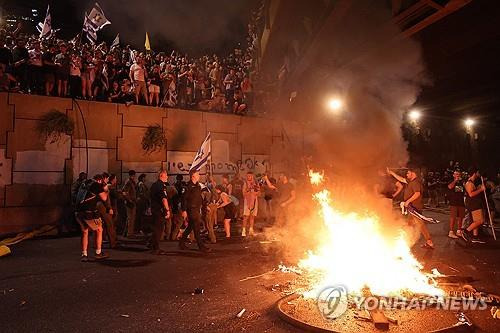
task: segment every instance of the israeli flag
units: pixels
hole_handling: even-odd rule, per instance
[[[190,168],[190,171],[195,170],[195,171],[199,171],[202,167],[206,165],[211,156],[211,135],[210,131],[202,144],[196,155]]]
[[[40,21],[37,26],[37,30],[39,31],[40,35],[39,37],[42,38],[46,37],[50,37],[52,29],[51,26],[51,16],[49,10],[50,7],[48,6],[45,19],[44,20],[43,25]]]

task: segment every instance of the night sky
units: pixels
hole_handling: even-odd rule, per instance
[[[98,1],[106,16],[113,23],[99,32],[99,38],[110,42],[119,31],[122,44],[128,43],[138,48],[143,48],[145,32],[148,31],[152,48],[166,50],[173,48],[192,54],[203,54],[207,51],[221,53],[228,52],[237,43],[244,40],[251,9],[255,7],[257,1],[247,0],[193,0],[187,1],[165,0],[102,0]],[[3,6],[7,12],[22,10],[28,13],[33,7],[39,10],[42,22],[48,4],[50,4],[53,27],[61,28],[60,35],[65,38],[72,38],[82,29],[84,11],[90,12],[95,1],[89,0],[35,0],[25,1],[3,0]]]
[[[500,1],[482,0],[474,0],[463,8],[426,28],[416,36],[423,46],[425,60],[427,69],[431,75],[432,85],[424,88],[417,104],[429,113],[454,118],[468,115],[478,117],[487,117],[489,121],[494,121],[500,126],[500,30],[498,26],[500,19]]]

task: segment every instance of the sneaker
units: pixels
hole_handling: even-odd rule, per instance
[[[255,235],[254,232],[253,228],[250,228],[249,231],[249,236],[254,236]]]
[[[432,241],[433,240],[428,240],[423,244],[421,246],[422,248],[427,249],[433,250],[434,249],[434,245]]]
[[[453,239],[457,239],[459,238],[453,231],[449,231],[448,237]]]
[[[81,260],[79,261],[84,262],[88,262],[89,260],[87,255],[82,255],[81,258]]]
[[[242,230],[242,234],[241,235],[242,237],[246,237],[246,230],[244,227]]]
[[[94,258],[97,260],[100,260],[108,258],[109,256],[103,252],[102,252],[98,254],[95,254]]]
[[[469,242],[471,238],[470,233],[470,232],[465,229],[462,229],[461,235],[462,239],[466,242]]]
[[[479,238],[480,237],[475,236],[476,237],[472,237],[471,242],[474,243],[480,244],[484,244],[487,243]]]
[[[182,250],[187,250],[190,249],[186,246],[184,241],[179,241],[179,249]]]
[[[459,228],[456,232],[456,234],[458,237],[462,237],[462,230],[460,229]]]

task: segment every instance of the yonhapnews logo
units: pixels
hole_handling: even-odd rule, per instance
[[[336,285],[327,287],[320,291],[317,298],[317,306],[319,311],[324,318],[328,320],[332,320],[338,318],[346,312],[350,304],[358,310],[392,310],[396,309],[405,310],[424,310],[429,307],[442,310],[457,311],[483,310],[487,309],[487,298],[483,297],[463,296],[434,296],[405,298],[401,297],[367,296],[349,295],[347,287],[343,285]]]

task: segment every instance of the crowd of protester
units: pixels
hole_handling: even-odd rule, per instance
[[[170,53],[160,52],[139,52],[128,45],[111,47],[103,42],[97,45],[82,42],[81,34],[71,40],[63,40],[54,36],[48,39],[24,33],[21,23],[14,28],[0,28],[0,91],[7,91],[31,94],[65,97],[130,104],[139,104],[241,114],[247,114],[253,108],[253,81],[255,64],[256,40],[255,25],[249,23],[246,46],[242,48],[235,48],[233,52],[223,57],[213,54],[196,58],[174,51]]]
[[[83,172],[72,186],[72,201],[76,219],[82,228],[82,260],[87,261],[88,232],[93,229],[97,235],[96,258],[107,257],[102,252],[102,239],[106,238],[111,249],[120,246],[117,235],[129,238],[147,237],[152,254],[160,254],[159,241],[179,241],[179,248],[185,249],[188,236],[191,241],[196,241],[201,251],[210,251],[204,243],[215,243],[224,239],[228,240],[235,236],[252,237],[257,234],[255,227],[256,219],[270,222],[277,226],[282,226],[289,220],[291,211],[298,209],[296,188],[306,189],[308,183],[307,176],[291,179],[283,173],[276,179],[264,174],[253,173],[211,176],[207,175],[201,179],[198,172],[191,172],[189,176],[175,175],[175,181],[169,182],[166,171],[160,171],[155,182],[145,174],[138,175],[130,169],[128,178],[119,186],[117,177],[106,173],[95,175],[90,181]],[[411,206],[419,214],[442,205],[448,207],[450,216],[448,237],[455,239],[462,238],[467,242],[480,243],[485,242],[478,232],[483,224],[489,224],[489,215],[494,222],[496,214],[500,213],[500,173],[489,178],[477,168],[471,167],[465,172],[458,162],[450,162],[449,166],[440,172],[430,171],[423,173],[421,168],[409,168],[398,170],[389,170],[376,192],[390,199],[399,206],[404,204],[405,209]],[[422,215],[421,219],[409,216],[409,224],[415,224],[425,238],[424,247],[431,249],[435,247],[426,225],[426,217]]]
[[[409,182],[392,170],[388,170],[390,177],[386,182],[387,186],[383,186],[386,197],[393,199],[397,203],[402,202],[406,204],[410,196],[407,191],[411,182],[416,181],[415,190],[409,193],[419,192],[417,210],[422,211],[422,209],[448,208],[450,216],[448,237],[455,239],[460,238],[475,243],[483,243],[484,241],[479,234],[479,230],[482,225],[488,225],[494,222],[500,211],[500,171],[495,175],[486,174],[476,167],[472,166],[464,169],[459,162],[450,161],[447,167],[440,170],[426,170],[416,169],[414,178]],[[423,232],[424,236],[430,237],[429,232]],[[433,249],[432,240],[431,239],[429,243]]]
[[[205,252],[208,248],[203,244],[217,242],[216,233],[220,231],[227,241],[236,234],[246,237],[256,236],[254,225],[256,217],[282,224],[287,219],[289,208],[295,201],[295,187],[285,174],[280,174],[278,180],[268,176],[249,172],[242,178],[238,173],[231,176],[225,174],[219,177],[218,183],[213,176],[207,175],[202,183],[197,172],[192,172],[186,180],[184,175],[176,175],[175,182],[169,183],[166,171],[159,172],[157,181],[152,184],[148,180],[146,174],[137,175],[134,170],[130,170],[128,179],[119,187],[116,175],[107,173],[97,174],[91,179],[87,179],[87,175],[82,172],[72,186],[71,195],[75,220],[82,229],[82,261],[88,261],[88,235],[91,230],[96,232],[96,259],[108,257],[102,252],[102,241],[105,237],[111,249],[120,246],[117,235],[129,238],[139,238],[149,236],[149,247],[154,254],[160,254],[159,241],[179,241],[181,249],[186,249],[184,242],[189,235],[191,241],[196,240],[200,249]],[[200,217],[194,226],[187,212],[193,199],[192,190],[195,186],[200,192]],[[236,220],[242,223],[242,228],[234,231]]]

